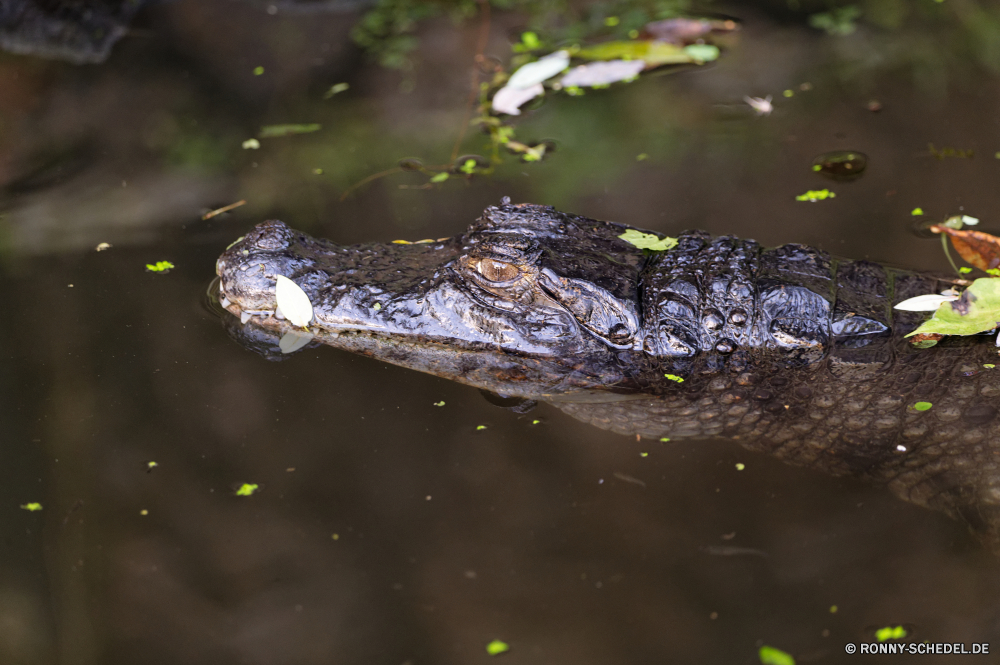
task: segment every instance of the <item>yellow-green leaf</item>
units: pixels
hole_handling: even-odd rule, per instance
[[[254,494],[258,489],[258,484],[243,483],[235,492],[236,496],[250,496]]]
[[[901,639],[906,637],[908,633],[903,626],[896,626],[894,627],[889,626],[878,629],[875,634],[877,640],[881,642],[884,642],[891,639]]]
[[[795,665],[795,660],[791,655],[779,649],[766,645],[759,648],[759,658],[762,665]]]
[[[933,406],[931,402],[922,401],[918,401],[913,405],[913,409],[917,411],[925,411],[930,410]]]
[[[508,644],[500,640],[496,639],[486,645],[486,650],[489,655],[494,656],[507,652],[510,648]]]
[[[695,57],[678,45],[657,41],[635,40],[637,41],[612,41],[581,49],[575,53],[577,57],[590,60],[600,60],[604,61],[621,59],[642,60],[650,67],[654,67],[668,64],[682,64],[696,61]]]
[[[673,374],[666,373],[668,374],[663,375],[668,379],[675,382],[679,383],[683,383],[684,381],[685,380],[681,377]]]
[[[42,504],[37,502],[32,502],[20,505],[20,508],[32,512],[39,511],[43,509]]]
[[[649,234],[633,229],[629,229],[617,237],[641,249],[648,249],[654,251],[663,251],[671,249],[677,246],[678,242],[677,238],[667,237],[661,238],[654,234]]]
[[[995,329],[1000,321],[1000,280],[990,277],[977,279],[966,289],[958,300],[942,303],[932,317],[907,336],[923,333],[933,333],[949,335],[971,335]]]

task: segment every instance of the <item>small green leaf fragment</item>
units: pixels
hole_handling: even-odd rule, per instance
[[[258,484],[243,483],[236,491],[235,494],[237,496],[250,496],[254,494],[259,488]]]
[[[636,156],[636,161],[643,161],[649,158],[647,153],[640,153],[640,154]]]
[[[889,626],[878,629],[875,633],[875,636],[878,641],[883,642],[892,639],[901,639],[906,637],[908,633],[904,627],[899,625],[894,627]]]
[[[541,420],[536,419],[534,420],[533,420],[531,424],[533,425],[537,425],[541,423]]]
[[[43,508],[41,503],[35,502],[32,502],[20,505],[20,508],[32,512],[41,511]]]
[[[959,268],[959,272],[962,274],[968,274],[972,272],[972,268],[965,266],[963,266]]]
[[[810,190],[805,193],[794,197],[798,201],[804,201],[815,202],[825,200],[829,198],[833,198],[837,195],[826,188],[822,190]]]
[[[271,125],[262,127],[259,134],[259,138],[271,138],[282,137],[295,134],[299,134],[310,133],[318,131],[322,128],[322,124],[312,123],[307,124],[287,124]]]
[[[617,237],[641,249],[648,249],[652,251],[664,251],[675,248],[679,242],[676,238],[668,237],[660,238],[654,234],[644,233],[635,229],[629,229]]]
[[[539,48],[541,44],[537,34],[534,32],[528,31],[521,34],[522,45],[528,50],[533,50]]]
[[[819,164],[815,164],[811,167],[814,172],[818,172],[822,170],[822,166]]]
[[[155,461],[148,461],[146,467],[147,465],[147,470],[151,470],[159,466],[157,462]]]
[[[762,665],[795,665],[795,660],[791,655],[779,649],[765,645],[760,647],[758,654]]]
[[[150,272],[167,272],[175,267],[171,262],[167,261],[159,261],[154,264],[146,264],[146,270]]]
[[[685,381],[682,377],[672,374],[667,373],[669,374],[664,374],[664,377],[672,381],[679,383],[683,383]]]
[[[924,215],[923,209],[919,207],[912,209],[911,214],[913,216],[919,216]]]
[[[789,98],[793,97],[795,92],[789,89],[785,89],[782,93],[784,97]]]
[[[494,656],[507,652],[510,648],[508,644],[498,639],[495,639],[486,645],[486,650],[489,655]]]
[[[735,467],[738,471],[741,471],[745,469],[745,464],[741,463],[737,463],[736,462]]]
[[[833,614],[833,613],[837,613],[838,609],[838,606],[836,605],[831,605],[829,609],[829,612]]]
[[[339,83],[334,85],[324,93],[323,98],[328,99],[339,93],[346,91],[350,87],[348,83]]]
[[[264,70],[265,71],[263,66],[258,66],[254,68],[253,73],[255,76],[259,76],[264,74]]]
[[[931,402],[919,401],[914,404],[913,407],[914,410],[922,412],[931,409],[933,405]]]
[[[485,425],[478,425],[476,428],[477,431],[487,430],[487,426]]]
[[[380,311],[382,307],[381,303],[377,302],[375,304],[374,302],[373,309],[376,311]]]
[[[477,165],[475,160],[470,158],[465,161],[459,170],[463,173],[468,175],[472,175],[475,170]]]
[[[987,363],[988,364],[983,364],[983,367],[987,369],[993,369],[997,366],[995,364],[991,364]]]
[[[247,149],[253,149],[255,150],[260,148],[260,142],[256,138],[252,138],[242,142],[242,148],[246,150]]]
[[[640,452],[640,456],[643,457],[643,458],[648,457],[649,453],[647,452]]]
[[[430,178],[430,182],[435,183],[440,183],[446,181],[449,177],[449,173],[445,172],[441,172],[436,174]]]
[[[619,17],[615,16],[609,16],[604,19],[605,26],[612,27],[619,25],[620,21]]]
[[[443,400],[432,404],[437,407],[441,407],[445,406],[445,400],[444,402]]]
[[[717,46],[709,44],[693,44],[685,46],[683,50],[695,63],[700,64],[713,61],[719,58],[720,54],[720,50]]]
[[[629,30],[628,35],[630,39],[634,39],[638,38],[639,34],[639,31],[635,29],[631,29],[633,30]]]
[[[668,437],[662,437],[658,440],[661,442],[669,442],[671,439]]]

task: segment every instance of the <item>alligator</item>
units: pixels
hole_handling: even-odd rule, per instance
[[[883,483],[902,499],[961,519],[991,549],[1000,554],[1000,369],[992,336],[949,337],[933,348],[918,349],[905,338],[927,315],[892,309],[900,301],[947,287],[947,279],[858,260],[838,260],[819,250],[795,244],[765,249],[752,240],[687,231],[669,251],[644,250],[621,238],[631,227],[507,200],[489,209],[463,235],[421,243],[341,246],[293,230],[278,220],[260,223],[218,258],[219,303],[232,314],[227,324],[245,345],[274,358],[296,346],[321,343],[468,384],[501,395],[548,402],[573,417],[614,432],[657,439],[726,438],[794,464]],[[300,286],[314,306],[308,326],[293,326],[276,305],[276,276],[286,276]]]

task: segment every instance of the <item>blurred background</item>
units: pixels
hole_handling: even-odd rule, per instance
[[[13,311],[0,330],[0,664],[353,663],[396,665],[506,663],[757,663],[760,645],[774,645],[804,663],[867,662],[844,653],[845,642],[872,641],[876,628],[904,624],[916,640],[1000,643],[1000,564],[957,523],[899,501],[886,491],[748,454],[731,441],[650,443],[593,429],[546,405],[523,415],[491,405],[474,389],[329,349],[310,349],[280,364],[266,361],[233,343],[204,303],[217,255],[252,225],[270,217],[343,244],[453,236],[503,196],[673,234],[690,228],[754,238],[765,245],[804,242],[838,255],[925,270],[947,270],[940,244],[916,227],[957,213],[979,217],[984,231],[998,231],[1000,160],[1000,9],[985,0],[750,1],[745,2],[498,0],[492,3],[403,0],[181,0],[121,4],[108,0],[60,17],[57,46],[41,39],[33,13],[1,13],[0,96],[0,293]],[[528,31],[552,45],[620,38],[649,21],[677,15],[735,19],[740,29],[721,37],[722,58],[702,66],[665,69],[580,96],[548,94],[508,120],[519,141],[555,148],[533,163],[494,148],[478,126],[474,85],[511,64]],[[862,152],[868,164],[860,179],[832,181],[812,169],[816,157],[835,151]],[[468,175],[453,170],[456,155],[481,155],[490,168]],[[262,126],[319,125],[311,131],[264,139]],[[65,24],[86,14],[85,40],[70,41]],[[743,99],[772,97],[773,113],[759,115]],[[827,188],[837,196],[811,204],[795,196]],[[489,656],[485,646],[497,638],[511,647],[503,656]],[[159,260],[175,265],[167,274],[146,271]],[[205,213],[241,201],[246,204],[203,220]],[[245,482],[259,487],[251,497],[234,495]]]

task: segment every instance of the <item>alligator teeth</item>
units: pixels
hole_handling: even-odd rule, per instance
[[[223,308],[227,308],[230,306],[231,302],[225,297],[223,297],[220,302],[220,303]]]
[[[241,313],[241,324],[246,324],[252,316],[249,312],[245,311]]]

